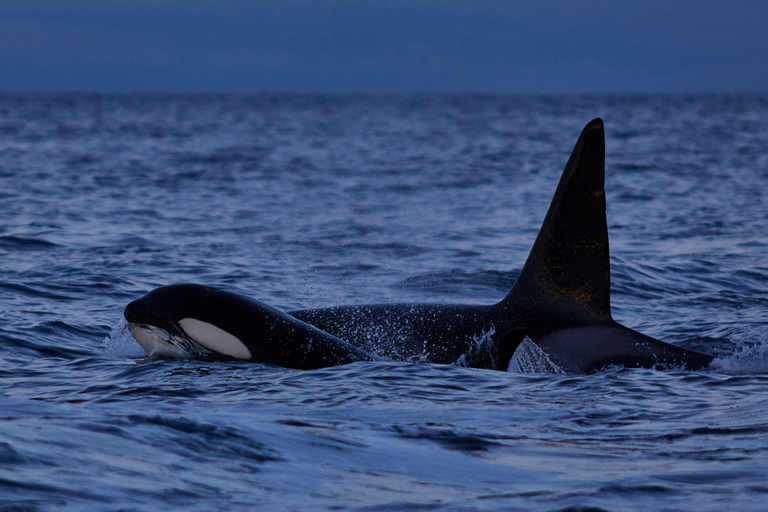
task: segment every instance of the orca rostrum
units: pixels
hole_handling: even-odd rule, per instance
[[[604,185],[605,147],[603,120],[596,118],[583,129],[565,168],[541,228],[525,264],[509,294],[498,303],[489,305],[405,304],[353,305],[285,312],[237,294],[198,285],[174,285],[158,288],[126,307],[125,316],[132,334],[148,354],[179,356],[191,353],[206,353],[299,369],[318,368],[383,357],[393,360],[453,364],[504,370],[521,342],[528,337],[559,368],[568,373],[589,373],[613,364],[629,367],[681,367],[691,370],[703,368],[713,360],[713,356],[677,347],[634,331],[612,320],[610,302],[610,266]]]

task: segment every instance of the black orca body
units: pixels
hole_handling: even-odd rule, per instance
[[[125,315],[137,340],[149,353],[141,335],[165,333],[197,342],[198,351],[220,353],[234,357],[295,368],[319,367],[372,358],[370,352],[384,353],[395,360],[413,360],[506,370],[511,356],[526,336],[547,354],[552,362],[568,373],[588,373],[612,364],[630,367],[681,366],[691,370],[707,366],[714,357],[676,347],[624,327],[612,319],[610,307],[610,269],[604,186],[605,141],[602,119],[595,119],[584,128],[568,161],[539,234],[523,268],[510,293],[499,303],[487,306],[410,304],[349,306],[283,312],[233,294],[210,289],[192,300],[184,288],[163,287],[128,305]],[[206,337],[230,340],[219,344],[230,352],[211,347]],[[204,329],[187,327],[195,321],[215,327]]]
[[[237,294],[195,284],[180,284],[161,287],[128,304],[124,312],[130,332],[148,354],[175,357],[198,353],[211,354],[299,369],[309,369],[340,365],[371,358],[366,352],[311,325],[304,323],[273,307]]]

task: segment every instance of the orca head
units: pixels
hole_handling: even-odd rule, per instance
[[[246,360],[251,358],[251,353],[244,342],[235,333],[229,316],[226,312],[239,307],[245,300],[234,294],[200,285],[185,284],[160,287],[127,305],[124,311],[124,315],[128,323],[127,327],[135,339],[148,355],[174,358],[185,357],[198,353],[209,354],[214,353]]]

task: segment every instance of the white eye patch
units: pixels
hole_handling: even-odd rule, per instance
[[[191,318],[186,318],[179,321],[179,324],[184,331],[200,345],[210,351],[241,359],[251,359],[251,354],[247,347],[236,337],[231,334],[212,324]]]

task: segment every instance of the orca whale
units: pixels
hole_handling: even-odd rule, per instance
[[[634,331],[612,320],[610,304],[610,268],[604,185],[605,147],[603,121],[597,118],[586,125],[573,149],[531,252],[510,293],[497,304],[488,305],[406,304],[355,305],[284,312],[240,295],[198,285],[172,285],[156,289],[124,309],[129,330],[148,354],[178,356],[188,353],[206,353],[300,369],[317,368],[376,358],[372,354],[383,354],[391,359],[506,370],[516,349],[526,337],[536,344],[559,368],[568,373],[589,373],[613,364],[629,367],[683,367],[690,370],[703,368],[713,360],[713,356],[677,347]]]
[[[196,284],[179,284],[157,288],[141,298],[128,304],[124,311],[128,329],[147,354],[168,357],[182,357],[192,354],[211,354],[299,369],[311,369],[346,364],[372,358],[368,353],[336,337],[268,305],[234,293]]]

